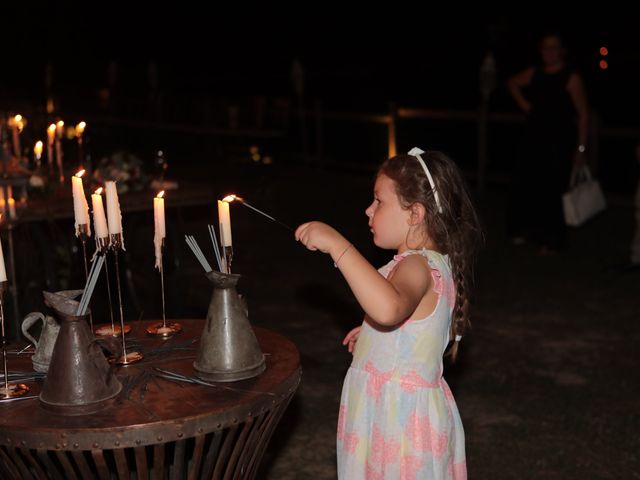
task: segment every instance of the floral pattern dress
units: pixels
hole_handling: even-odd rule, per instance
[[[337,435],[338,478],[345,480],[375,480],[450,479],[459,480],[467,478],[463,427],[454,398],[443,376],[443,354],[449,342],[450,328],[455,297],[455,289],[448,257],[437,252],[425,249],[405,251],[379,270],[386,279],[396,265],[409,255],[418,254],[426,257],[430,266],[435,290],[439,297],[434,311],[424,319],[407,321],[391,329],[379,330],[364,322],[354,352],[353,361],[345,378],[340,407]]]

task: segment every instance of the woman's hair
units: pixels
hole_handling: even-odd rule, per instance
[[[448,254],[456,289],[456,295],[450,337],[455,340],[456,335],[463,335],[470,324],[469,315],[470,289],[472,284],[473,268],[476,252],[482,240],[482,235],[478,219],[460,170],[450,158],[438,151],[428,151],[421,155],[432,176],[443,213],[438,213],[438,206],[428,179],[417,158],[411,155],[398,155],[385,161],[378,171],[378,175],[383,174],[394,181],[397,194],[402,205],[407,208],[416,203],[420,203],[426,210],[424,225],[426,233],[441,254]],[[454,341],[449,353],[455,361],[459,342]]]

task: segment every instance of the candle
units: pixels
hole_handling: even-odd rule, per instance
[[[41,157],[43,149],[43,142],[41,141],[37,141],[34,147],[35,163],[37,168],[39,169],[41,164]]]
[[[160,238],[165,238],[166,236],[165,218],[164,201],[164,191],[161,191],[154,199],[154,212],[155,234],[157,236]]]
[[[8,199],[8,204],[9,218],[13,220],[17,219],[15,203],[15,199],[11,197],[11,198]]]
[[[14,153],[18,160],[21,156],[20,136],[19,136],[24,126],[23,119],[21,115],[15,115],[10,123],[12,127],[13,139]]]
[[[163,196],[165,191],[161,191],[154,199],[154,219],[155,231],[154,235],[155,257],[155,268],[162,270],[162,242],[166,235],[165,219],[164,200]]]
[[[107,181],[105,184],[107,211],[108,228],[109,234],[122,234],[122,220],[119,202],[116,185],[115,181]]]
[[[86,122],[82,121],[76,125],[75,130],[75,134],[77,139],[78,145],[78,157],[79,165],[82,166],[84,165],[83,139],[83,134],[85,130],[86,126]]]
[[[86,127],[86,122],[82,121],[76,125],[75,132],[77,138],[81,141],[81,138]]]
[[[103,189],[99,187],[92,196],[91,194],[92,202],[94,223],[94,227],[96,238],[104,238],[108,237],[109,232],[108,231],[107,221],[105,215],[104,207],[101,194]]]
[[[63,167],[63,155],[61,142],[62,138],[64,123],[61,119],[56,125],[56,137],[55,141],[56,151],[56,158],[59,171],[59,178],[61,183],[64,182]]]
[[[56,128],[56,124],[50,124],[47,130],[47,152],[48,158],[47,158],[49,169],[49,173],[52,174],[53,172],[53,162],[54,160],[53,147],[55,139]]]
[[[81,232],[79,226],[80,225],[87,225],[85,232],[90,236],[90,221],[87,201],[84,192],[82,177],[82,175],[86,172],[81,170],[72,177],[72,190],[74,207],[76,236],[79,236]]]
[[[232,247],[232,236],[230,222],[230,218],[229,203],[227,202],[218,200],[218,211],[220,230],[221,242],[223,247]]]
[[[6,282],[7,280],[5,265],[1,240],[0,242],[0,282]]]

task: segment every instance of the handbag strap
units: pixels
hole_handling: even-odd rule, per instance
[[[583,182],[591,182],[592,178],[589,167],[586,165],[582,165],[580,166],[574,165],[572,171],[569,184],[569,188],[573,188],[576,185]]]

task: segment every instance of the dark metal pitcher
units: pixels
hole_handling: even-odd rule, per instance
[[[214,288],[197,354],[197,358],[194,363],[195,375],[204,380],[210,381],[227,382],[245,379],[257,376],[265,370],[265,359],[249,322],[246,309],[236,290],[236,285],[242,276],[235,274],[225,274],[215,271],[211,271],[205,275],[214,284]]]
[[[79,303],[65,296],[44,291],[46,305],[52,308],[61,328],[52,354],[48,373],[40,395],[40,401],[43,408],[65,415],[81,415],[93,413],[102,409],[108,405],[108,401],[119,393],[122,387],[114,373],[98,343],[105,342],[112,351],[117,351],[119,344],[111,339],[94,339],[87,322],[89,315],[80,316],[74,315]]]

